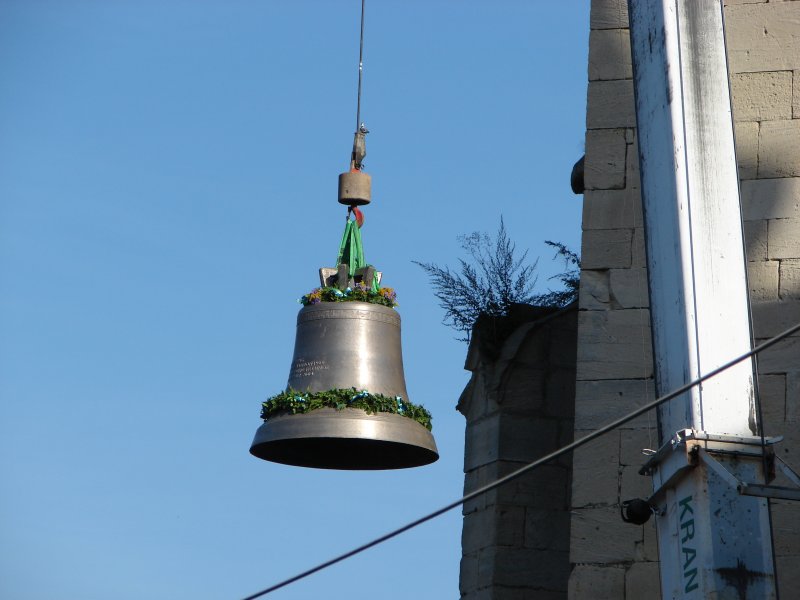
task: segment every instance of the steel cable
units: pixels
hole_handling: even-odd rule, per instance
[[[357,103],[357,115],[355,132],[359,131],[361,124],[360,116],[361,108],[362,75],[363,69],[363,57],[364,35],[364,22],[365,0],[362,0],[361,5],[360,39],[359,52],[358,80]]]

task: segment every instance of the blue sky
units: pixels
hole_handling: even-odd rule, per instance
[[[453,409],[469,374],[462,369],[466,348],[441,322],[442,314],[416,260],[454,265],[459,255],[458,234],[496,230],[501,214],[518,248],[540,257],[539,291],[560,268],[543,240],[554,239],[579,249],[581,201],[569,189],[569,170],[583,152],[589,1],[367,0],[363,118],[369,128],[365,169],[373,176],[373,197],[362,232],[367,258],[397,290],[403,322],[403,352],[410,399],[431,409],[441,460],[425,468],[365,473],[316,471],[265,463],[248,454],[262,400],[285,387],[293,346],[297,298],[315,286],[319,266],[333,266],[345,214],[336,200],[336,175],[347,168],[354,124],[359,1],[4,0],[0,5],[0,481],[0,597],[20,599],[241,598],[456,499],[463,489],[463,417]],[[461,516],[455,511],[368,552],[270,596],[277,599],[457,598]]]

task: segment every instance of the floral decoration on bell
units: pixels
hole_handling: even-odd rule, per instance
[[[424,407],[410,403],[399,396],[389,397],[354,388],[344,389],[335,389],[319,392],[300,392],[290,388],[262,402],[261,418],[266,421],[272,417],[288,414],[301,414],[325,407],[341,410],[348,408],[355,408],[363,410],[368,414],[383,413],[391,413],[401,415],[413,419],[431,431],[432,416]]]
[[[362,283],[356,283],[353,287],[348,287],[342,291],[335,287],[326,287],[316,288],[298,300],[304,306],[314,305],[323,302],[337,302],[358,301],[381,305],[393,308],[399,305],[396,300],[396,293],[393,288],[385,287],[378,288],[376,292]]]

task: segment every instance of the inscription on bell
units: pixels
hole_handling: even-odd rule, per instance
[[[400,317],[393,308],[364,302],[353,301],[349,302],[324,302],[303,307],[298,313],[295,345],[287,388],[318,393],[334,389],[356,388],[391,397],[399,396],[408,398],[404,380],[400,342]]]
[[[309,377],[321,371],[325,371],[329,369],[329,366],[325,360],[307,360],[300,358],[293,362],[290,377],[292,379],[299,377]]]

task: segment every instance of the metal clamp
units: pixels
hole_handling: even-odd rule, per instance
[[[657,507],[663,503],[666,489],[673,487],[676,482],[701,463],[707,467],[743,495],[785,499],[790,500],[800,500],[800,476],[775,454],[773,446],[783,440],[783,436],[763,438],[756,436],[739,436],[723,434],[715,434],[689,429],[679,431],[666,443],[659,448],[642,467],[638,472],[642,475],[654,475],[662,464],[679,452],[684,452],[685,460],[669,475],[646,501],[650,506]],[[768,482],[774,479],[776,465],[795,487],[776,486],[742,481],[714,456],[727,456],[742,459],[763,459],[767,468],[766,478]]]

